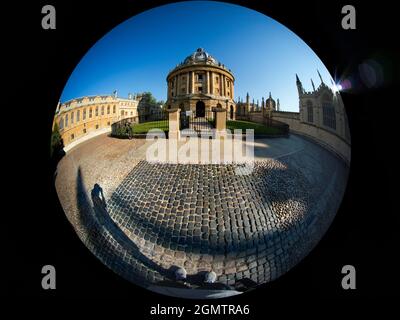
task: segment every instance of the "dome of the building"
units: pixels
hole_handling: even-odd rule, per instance
[[[207,52],[202,48],[198,48],[196,51],[187,57],[185,59],[182,64],[189,64],[204,63],[208,63],[216,65],[220,65],[220,63],[213,57]]]
[[[270,106],[268,107],[275,109],[276,105],[276,103],[274,99],[272,97],[270,93],[268,100],[267,98],[266,101],[266,106]]]

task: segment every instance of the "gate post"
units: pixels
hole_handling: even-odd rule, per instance
[[[179,109],[177,108],[173,109],[167,109],[167,111],[169,115],[169,120],[168,118],[169,124],[169,139],[179,139],[180,137],[180,133],[179,129],[180,125]]]
[[[215,121],[215,127],[217,132],[226,133],[226,118],[227,114],[226,113],[226,109],[222,108],[216,108],[214,109],[216,118]]]

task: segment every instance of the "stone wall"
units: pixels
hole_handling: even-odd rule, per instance
[[[288,124],[291,132],[303,135],[312,139],[331,151],[335,153],[340,157],[349,165],[351,158],[351,145],[344,139],[338,135],[326,129],[307,123],[300,122],[300,114],[295,112],[273,112],[272,115],[273,119]]]

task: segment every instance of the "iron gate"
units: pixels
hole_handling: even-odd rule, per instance
[[[181,111],[180,116],[180,130],[184,129],[192,131],[198,134],[205,131],[211,131],[211,129],[215,128],[215,112],[208,110],[202,112],[201,116],[196,115],[196,111]]]

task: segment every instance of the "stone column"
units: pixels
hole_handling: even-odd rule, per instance
[[[224,95],[225,97],[227,95],[226,84],[226,78],[224,74],[223,81]]]
[[[213,73],[214,72],[210,71],[210,94],[212,94],[213,96],[214,92],[214,84]]]
[[[173,81],[174,85],[174,90],[173,88],[174,96],[175,97],[176,97],[176,93],[177,89],[176,91],[177,85],[176,80],[176,76],[175,76]]]
[[[209,94],[210,92],[210,73],[211,72],[207,71],[207,92],[205,93]]]
[[[223,75],[221,74],[219,76],[219,81],[220,79],[219,83],[220,91],[220,96],[223,96]]]
[[[226,96],[226,79],[224,74],[223,76],[223,80],[222,84],[223,88],[223,96]]]
[[[191,71],[191,92],[193,95],[194,91],[194,71]]]
[[[186,94],[189,94],[190,93],[189,89],[190,81],[189,83],[190,78],[189,80],[190,76],[190,73],[188,72],[186,76],[187,76],[186,87]]]
[[[179,139],[180,137],[180,133],[179,129],[180,125],[180,116],[178,107],[173,109],[167,109],[167,111],[169,115],[169,139]]]

